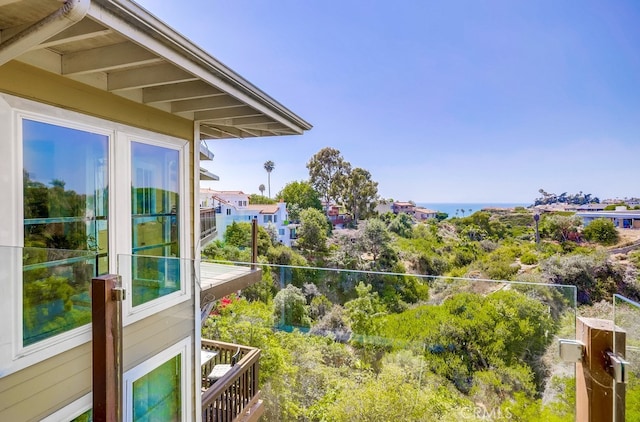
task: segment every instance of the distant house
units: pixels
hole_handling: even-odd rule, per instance
[[[419,207],[416,207],[414,211],[414,217],[418,222],[425,221],[431,219],[435,219],[437,216],[438,211],[433,210]]]
[[[595,219],[602,218],[610,219],[616,227],[623,228],[629,228],[640,229],[640,210],[627,210],[626,207],[619,207],[614,211],[601,211],[577,212],[576,215],[582,218],[585,226],[589,224]]]
[[[336,205],[325,205],[326,214],[333,227],[338,229],[345,228],[349,223],[353,221],[352,216],[344,211],[340,206]]]
[[[578,206],[577,211],[604,211],[607,205],[606,204],[594,203],[588,203],[590,204],[585,204]]]
[[[287,246],[291,246],[292,232],[289,226],[288,215],[286,209],[286,203],[282,202],[274,204],[267,204],[263,205],[259,204],[248,204],[248,196],[239,191],[232,192],[234,193],[227,192],[226,195],[212,197],[216,208],[216,220],[217,234],[216,239],[223,239],[228,226],[235,222],[250,222],[255,218],[259,225],[266,229],[271,225],[276,229],[278,242]]]
[[[200,191],[200,201],[201,207],[212,207],[214,208],[219,207],[221,201],[225,203],[233,204],[235,206],[239,208],[247,207],[249,204],[249,195],[241,191],[222,191],[206,188],[202,188]]]
[[[392,202],[386,200],[382,200],[377,203],[375,208],[374,209],[374,210],[378,215],[382,215],[387,213],[388,212],[393,212],[393,206]]]
[[[394,214],[406,213],[412,216],[414,215],[416,207],[414,203],[408,202],[394,202],[392,206],[392,210]]]

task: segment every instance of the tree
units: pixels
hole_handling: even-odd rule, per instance
[[[264,184],[260,184],[258,190],[259,188],[259,190],[261,194],[261,196],[264,196],[265,186]]]
[[[251,223],[245,222],[237,222],[233,221],[231,225],[227,226],[224,236],[224,240],[226,244],[240,248],[251,248]],[[258,255],[266,255],[269,248],[272,244],[271,236],[264,227],[258,225]]]
[[[412,234],[412,230],[413,220],[408,214],[404,213],[398,213],[391,221],[389,225],[389,230],[401,236],[401,237],[410,238]]]
[[[324,251],[326,248],[327,235],[328,229],[328,223],[325,215],[317,209],[310,208],[300,212],[300,222],[301,224],[298,231],[298,247],[311,251]]]
[[[287,205],[287,209],[289,217],[292,221],[299,221],[301,211],[308,208],[322,210],[322,207],[318,192],[314,189],[309,182],[301,181],[295,181],[287,184],[277,195],[277,200],[283,200]]]
[[[367,220],[360,240],[362,249],[371,254],[374,262],[376,262],[383,251],[390,247],[391,237],[384,223],[378,219],[370,219]]]
[[[344,303],[350,326],[354,333],[365,335],[374,334],[376,326],[376,321],[375,317],[382,315],[386,312],[386,308],[380,299],[378,293],[373,291],[372,285],[359,282],[355,289],[357,294],[357,298]]]
[[[373,213],[375,205],[375,201],[378,195],[377,187],[379,183],[372,181],[370,172],[361,168],[355,168],[347,174],[344,185],[342,195],[343,202],[348,211],[352,214],[356,222],[361,218],[365,218]]]
[[[584,229],[583,233],[586,239],[592,241],[606,245],[611,245],[617,243],[619,236],[618,231],[611,220],[603,218],[598,218],[589,223]]]
[[[277,293],[274,299],[274,314],[275,318],[280,319],[280,323],[283,325],[309,326],[311,321],[309,320],[307,301],[301,289],[290,283],[288,286]]]
[[[557,215],[545,216],[541,226],[541,235],[545,237],[551,238],[556,241],[565,242],[573,239],[577,239],[577,230],[581,223],[581,219],[574,215],[569,216]]]
[[[309,171],[310,183],[315,190],[320,194],[327,204],[339,197],[345,182],[345,179],[350,170],[351,166],[349,162],[345,161],[341,155],[339,150],[328,147],[324,147],[309,160],[306,166]]]
[[[273,171],[275,167],[275,163],[273,161],[269,160],[264,163],[264,168],[267,172],[268,174],[268,194],[269,198],[271,198],[270,189],[270,175],[272,171]]]
[[[253,205],[262,204],[274,204],[278,203],[276,201],[265,196],[260,195],[256,194],[250,194],[249,197],[249,204]]]

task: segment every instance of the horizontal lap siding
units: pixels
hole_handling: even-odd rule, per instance
[[[194,334],[194,303],[189,300],[167,310],[145,319],[125,328],[125,335],[123,343],[123,355],[125,371],[141,363],[149,357],[187,337]]]
[[[67,405],[91,391],[91,342],[78,347],[8,376],[0,379],[0,421],[25,421],[38,420]],[[181,304],[126,327],[124,331],[123,347],[124,371],[128,370],[188,336],[193,334],[193,301],[186,301]]]
[[[88,343],[25,369],[0,379],[0,421],[23,421],[38,420],[47,414],[46,410],[55,404],[58,407],[63,407],[77,399],[91,390],[91,344]]]

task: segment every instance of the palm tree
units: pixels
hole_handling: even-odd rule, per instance
[[[269,198],[271,197],[270,192],[270,175],[273,170],[274,170],[275,166],[274,162],[270,160],[269,160],[264,163],[264,169],[267,171],[268,175],[268,190]]]
[[[260,191],[262,196],[264,196],[265,186],[264,184],[260,184],[259,187],[259,191]]]

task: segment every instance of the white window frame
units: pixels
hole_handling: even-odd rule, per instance
[[[109,216],[108,221],[109,273],[117,274],[120,255],[131,255],[132,249],[131,234],[131,140],[180,150],[179,186],[181,191],[179,203],[180,223],[179,231],[181,262],[181,290],[131,309],[131,282],[123,276],[123,287],[128,291],[123,306],[123,322],[125,326],[191,299],[193,270],[190,232],[189,183],[190,176],[189,169],[190,146],[189,141],[129,126],[7,94],[0,93],[0,137],[10,141],[0,143],[0,156],[5,157],[5,166],[0,167],[0,179],[8,181],[8,186],[3,186],[4,199],[13,206],[0,208],[0,245],[12,245],[0,253],[0,263],[5,270],[0,273],[0,288],[4,293],[0,298],[0,317],[6,328],[0,330],[0,374],[7,375],[91,341],[91,324],[85,325],[23,348],[22,331],[23,312],[22,299],[22,249],[24,245],[23,224],[24,213],[23,200],[23,155],[22,118],[109,136],[108,156],[109,168]]]
[[[9,322],[10,329],[0,330],[0,373],[7,374],[12,373],[83,344],[91,340],[91,325],[87,324],[28,346],[23,346],[23,325],[22,248],[24,244],[23,225],[24,221],[23,190],[23,141],[22,121],[25,119],[108,136],[109,140],[109,186],[112,186],[112,165],[111,154],[114,142],[113,124],[109,125],[104,120],[5,94],[0,94],[0,114],[2,118],[0,129],[0,137],[6,135],[10,142],[0,143],[0,152],[11,164],[0,171],[0,176],[8,178],[11,182],[6,188],[8,201],[13,204],[8,212],[0,212],[0,218],[13,231],[0,233],[0,244],[14,245],[15,249],[2,259],[4,267],[7,271],[6,285],[0,285],[5,293],[0,300],[0,319]],[[110,271],[115,260],[111,240],[109,243]],[[110,239],[113,234],[111,229],[109,235]],[[111,200],[109,213],[111,217]]]
[[[126,132],[118,132],[116,142],[116,181],[115,186],[128,187],[127,192],[117,196],[119,200],[115,211],[119,229],[124,235],[118,237],[117,251],[126,251],[116,258],[118,262],[118,274],[122,276],[123,286],[128,293],[123,302],[123,322],[125,326],[143,319],[190,299],[192,288],[190,281],[194,275],[191,257],[191,246],[189,240],[190,230],[189,223],[190,219],[189,206],[189,142],[175,138],[132,128],[128,128]],[[174,292],[133,307],[131,271],[132,254],[132,207],[131,203],[132,167],[131,147],[133,142],[175,150],[179,153],[179,201],[178,205],[179,225],[180,269],[180,289]],[[128,200],[124,199],[124,195],[128,195]]]
[[[192,338],[188,337],[165,349],[156,355],[124,373],[123,378],[123,398],[124,406],[123,411],[124,421],[128,422],[133,420],[133,383],[140,378],[157,368],[171,359],[179,355],[181,356],[181,393],[181,421],[186,422],[189,420],[192,410],[192,402],[189,392],[192,385],[192,376],[190,368],[193,366],[193,357],[191,351]]]
[[[41,420],[41,422],[68,422],[75,418],[76,418],[92,408],[93,403],[92,400],[92,393],[88,393],[75,401]]]

